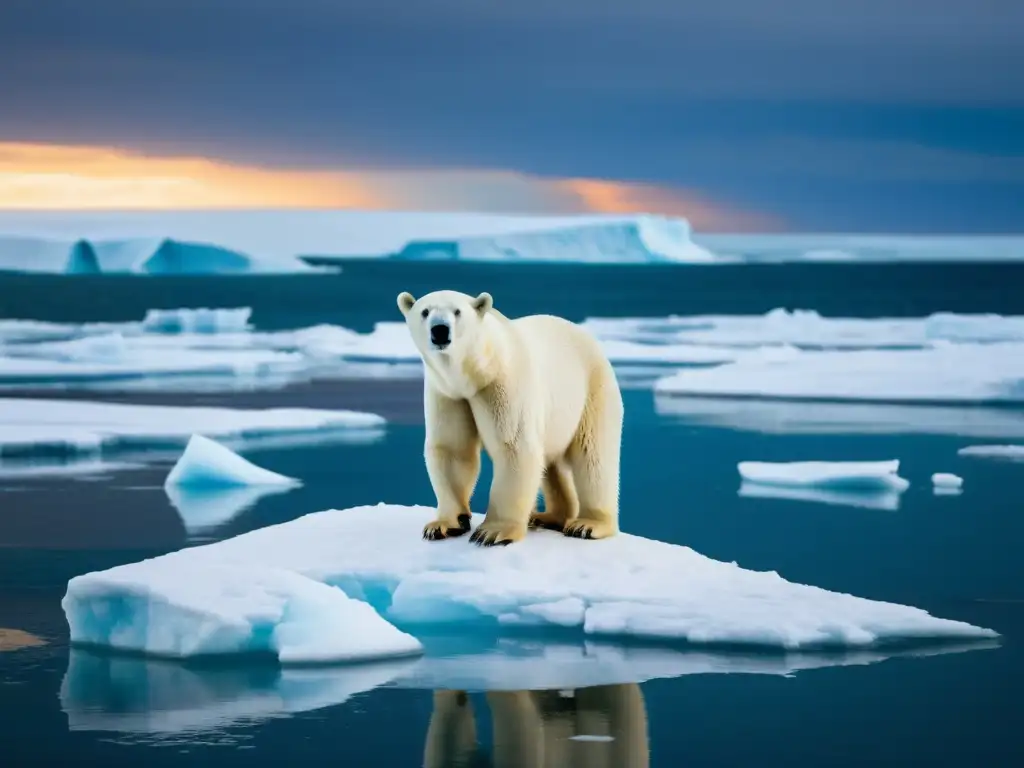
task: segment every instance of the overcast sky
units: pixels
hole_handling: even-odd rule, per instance
[[[515,171],[538,176],[611,179],[678,187],[731,208],[776,217],[795,229],[893,231],[1024,231],[1024,3],[1020,0],[305,0],[0,0],[0,141],[111,145],[154,153],[189,153],[239,163],[309,169],[415,169]]]

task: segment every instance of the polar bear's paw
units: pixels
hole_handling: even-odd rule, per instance
[[[471,520],[470,515],[459,515],[457,519],[457,524],[453,526],[450,520],[446,519],[440,519],[432,521],[425,526],[423,532],[423,539],[433,541],[462,536],[470,530]]]
[[[529,527],[537,529],[544,529],[562,532],[566,524],[564,516],[560,514],[555,514],[548,512],[541,513],[535,512],[530,516]]]
[[[563,530],[563,534],[568,537],[586,539],[600,539],[614,536],[617,532],[616,526],[609,521],[597,520],[589,518],[579,518],[567,524]]]
[[[489,521],[485,519],[473,532],[470,537],[470,541],[480,546],[505,546],[524,539],[526,534],[526,526],[519,523],[511,523],[504,521]]]

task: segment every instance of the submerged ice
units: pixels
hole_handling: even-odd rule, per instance
[[[709,643],[749,644],[790,649],[836,646],[866,646],[898,639],[995,637],[994,632],[962,622],[934,617],[917,608],[863,599],[786,581],[775,572],[755,572],[704,557],[688,548],[625,534],[598,542],[572,540],[550,531],[533,532],[522,544],[498,550],[477,548],[460,539],[426,543],[419,535],[434,509],[382,505],[322,512],[218,542],[71,579],[63,603],[73,641],[173,656],[264,651],[292,661],[347,653],[334,645],[360,631],[370,612],[404,631],[445,624],[491,631],[503,628],[564,629],[592,637],[627,637]],[[365,631],[374,638],[387,634],[376,625]],[[397,648],[407,649],[396,635],[391,636]],[[353,600],[367,610],[356,616]]]

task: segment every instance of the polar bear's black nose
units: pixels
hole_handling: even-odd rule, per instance
[[[450,327],[446,324],[438,324],[431,327],[430,332],[431,342],[438,346],[447,346],[450,342]]]

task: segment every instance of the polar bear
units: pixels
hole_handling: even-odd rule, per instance
[[[600,539],[617,534],[623,400],[613,368],[594,337],[577,325],[556,316],[536,315],[510,320],[494,308],[490,293],[473,296],[443,289],[417,299],[403,291],[396,300],[425,366],[425,462],[437,500],[437,519],[425,527],[423,537],[432,541],[462,535],[470,530],[470,499],[479,476],[481,443],[493,462],[494,474],[485,519],[470,536],[470,541],[483,546],[506,545],[522,540],[530,526],[558,530],[573,538]],[[537,491],[543,490],[545,513],[536,513]]]

